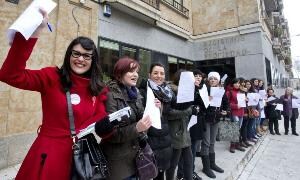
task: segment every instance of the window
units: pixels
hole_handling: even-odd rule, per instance
[[[121,49],[122,54],[121,52],[121,57],[125,57],[125,56],[129,57],[133,59],[138,59],[136,58],[137,52],[136,48],[124,46],[122,46],[122,51]]]
[[[186,70],[189,70],[190,71],[194,69],[194,62],[192,61],[186,61]]]
[[[170,81],[173,81],[174,79],[174,74],[176,73],[177,69],[177,58],[169,56],[168,57],[168,64],[169,74],[168,76]]]
[[[116,63],[119,58],[119,44],[117,43],[101,39],[100,42],[100,56],[101,66],[103,71],[104,77],[104,81],[107,81],[112,78],[114,64]]]
[[[150,68],[151,62],[151,51],[146,50],[142,49],[139,49],[139,56],[138,60],[140,64],[141,70],[140,68],[139,77],[139,82],[143,79],[148,79],[148,73]]]

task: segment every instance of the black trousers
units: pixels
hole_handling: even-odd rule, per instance
[[[247,132],[248,132],[247,128],[249,120],[249,118],[244,116],[243,119],[242,125],[240,131],[241,136],[243,141],[246,141],[247,139]]]
[[[171,163],[170,169],[166,170],[166,180],[174,180],[175,172],[175,170],[179,162],[181,157],[182,157],[183,163],[183,169],[184,179],[188,180],[192,180],[193,168],[192,155],[191,146],[188,146],[188,147],[180,149],[173,149]]]
[[[276,134],[277,133],[279,133],[279,129],[278,120],[277,118],[269,118],[269,130],[270,132],[274,132],[275,129]],[[274,126],[274,130],[273,129]]]
[[[296,120],[295,116],[291,116],[291,117],[288,116],[284,116],[284,122],[285,132],[287,133],[289,130],[289,121],[291,121],[291,128],[293,133],[296,133]]]

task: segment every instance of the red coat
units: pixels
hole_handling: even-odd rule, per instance
[[[24,160],[20,169],[17,175],[16,180],[22,179],[23,180],[69,180],[70,171],[72,159],[72,141],[70,135],[70,126],[68,116],[66,97],[61,85],[59,75],[56,67],[49,67],[38,70],[31,70],[25,69],[27,59],[28,59],[37,40],[38,39],[29,39],[27,42],[18,32],[11,47],[5,61],[0,71],[0,80],[12,86],[22,89],[36,91],[40,92],[42,103],[42,123],[40,131]],[[72,74],[71,78],[73,85],[70,91],[72,95],[77,94],[77,101],[72,101],[75,121],[75,126],[77,131],[101,119],[106,116],[105,107],[106,95],[108,90],[105,87],[98,97],[92,97],[88,88],[90,80]]]
[[[238,108],[237,93],[240,93],[239,89],[231,88],[226,91],[226,95],[227,95],[231,110],[231,112],[232,116],[236,116],[243,117],[244,113],[244,108]]]

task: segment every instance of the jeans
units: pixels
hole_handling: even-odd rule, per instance
[[[241,131],[240,129],[241,133],[241,136],[243,141],[246,141],[247,139],[247,135],[248,129],[247,128],[249,120],[249,118],[248,117],[244,117],[243,120],[242,126],[241,127]]]
[[[255,133],[253,131],[255,123],[255,119],[253,118],[248,118],[247,131],[247,138],[250,139],[254,137]]]
[[[122,180],[137,180],[139,179],[135,176],[137,175],[133,175],[124,179]]]

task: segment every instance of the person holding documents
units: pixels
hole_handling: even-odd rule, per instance
[[[147,133],[148,137],[148,141],[156,157],[157,165],[159,172],[157,176],[154,180],[164,180],[165,175],[165,171],[170,167],[170,162],[172,153],[171,144],[171,137],[169,132],[169,128],[168,121],[166,117],[172,103],[174,96],[173,92],[169,86],[165,81],[165,69],[163,65],[159,63],[154,63],[150,65],[149,75],[149,79],[140,85],[140,89],[141,95],[145,98],[143,103],[146,107],[147,97],[147,90],[149,86],[155,97],[160,101],[162,105],[161,114],[161,129],[156,128],[154,127],[150,127]]]
[[[276,97],[274,93],[274,90],[269,88],[268,90],[267,88],[267,98],[268,98],[265,109],[266,114],[266,118],[270,119],[269,120],[269,128],[270,134],[275,135],[276,132],[277,135],[281,135],[279,131],[279,129],[278,120],[281,119],[281,115],[280,111],[276,109],[276,107],[279,102],[279,98]],[[273,128],[274,125],[274,130]],[[275,133],[274,132],[275,130]]]
[[[202,160],[203,167],[203,171],[208,177],[212,178],[216,178],[216,176],[212,170],[221,173],[225,171],[217,166],[215,162],[215,153],[214,146],[218,129],[218,123],[221,117],[226,115],[230,110],[229,104],[224,89],[220,87],[220,76],[218,72],[210,72],[208,75],[208,91],[210,98],[210,103],[215,99],[215,103],[209,105],[206,111],[205,116],[205,130],[203,134],[203,139],[201,143],[201,150],[200,152]],[[216,95],[214,98],[212,95],[212,89],[214,89]]]
[[[35,31],[27,41],[19,32],[15,34],[11,47],[0,71],[0,80],[14,87],[27,90],[36,91],[40,93],[42,102],[42,123],[39,127],[37,137],[31,147],[22,164],[16,177],[16,180],[52,180],[56,179],[65,180],[69,180],[70,176],[72,160],[72,148],[73,142],[71,137],[66,96],[66,91],[70,91],[71,95],[71,102],[74,114],[76,132],[95,122],[106,118],[105,103],[108,90],[102,82],[101,77],[102,75],[97,48],[92,40],[86,37],[79,37],[73,40],[68,47],[61,67],[48,67],[37,70],[31,70],[26,68],[26,64],[42,31],[47,25],[48,17],[46,12],[41,10],[43,17],[43,22]]]
[[[170,168],[166,172],[166,180],[174,180],[175,170],[179,162],[180,158],[182,158],[183,164],[183,173],[184,179],[188,180],[192,180],[193,168],[192,160],[191,141],[190,134],[188,130],[188,125],[190,118],[192,114],[192,101],[189,107],[188,105],[185,109],[178,110],[171,107],[170,111],[168,113],[166,118],[168,119],[169,127],[172,143],[172,154]],[[179,69],[175,74],[173,83],[171,85],[172,91],[177,95],[179,87],[179,82],[181,75],[185,70]]]
[[[118,60],[114,67],[113,72],[114,79],[108,82],[107,84],[110,90],[107,96],[106,109],[108,113],[113,113],[125,107],[129,106],[131,110],[130,118],[123,118],[115,128],[113,132],[109,137],[102,140],[100,144],[107,159],[111,176],[106,179],[111,180],[130,180],[137,179],[137,171],[135,161],[138,149],[144,145],[147,138],[146,132],[151,127],[151,120],[149,115],[143,117],[144,109],[141,95],[139,91],[136,87],[139,75],[138,74],[140,67],[137,61],[126,57],[125,57]],[[160,103],[158,100],[154,102],[158,107]]]
[[[246,108],[246,104],[245,93],[241,92],[240,89],[240,79],[236,78],[234,78],[231,82],[231,83],[226,92],[230,106],[231,110],[231,119],[233,123],[238,123],[240,128],[241,128],[243,122],[244,110],[245,106]],[[235,151],[235,149],[240,151],[244,151],[246,150],[242,147],[246,147],[248,146],[243,143],[240,135],[238,135],[230,142],[230,146],[229,151],[232,153],[236,152]]]
[[[298,99],[297,97],[293,95],[293,90],[291,87],[287,87],[285,91],[285,94],[280,97],[281,102],[282,100],[283,105],[283,109],[282,114],[284,118],[284,121],[285,135],[288,135],[289,129],[289,121],[291,121],[291,124],[292,134],[298,136],[300,135],[296,132],[296,119],[297,119],[299,115],[298,108],[293,108],[292,100],[294,99]]]

